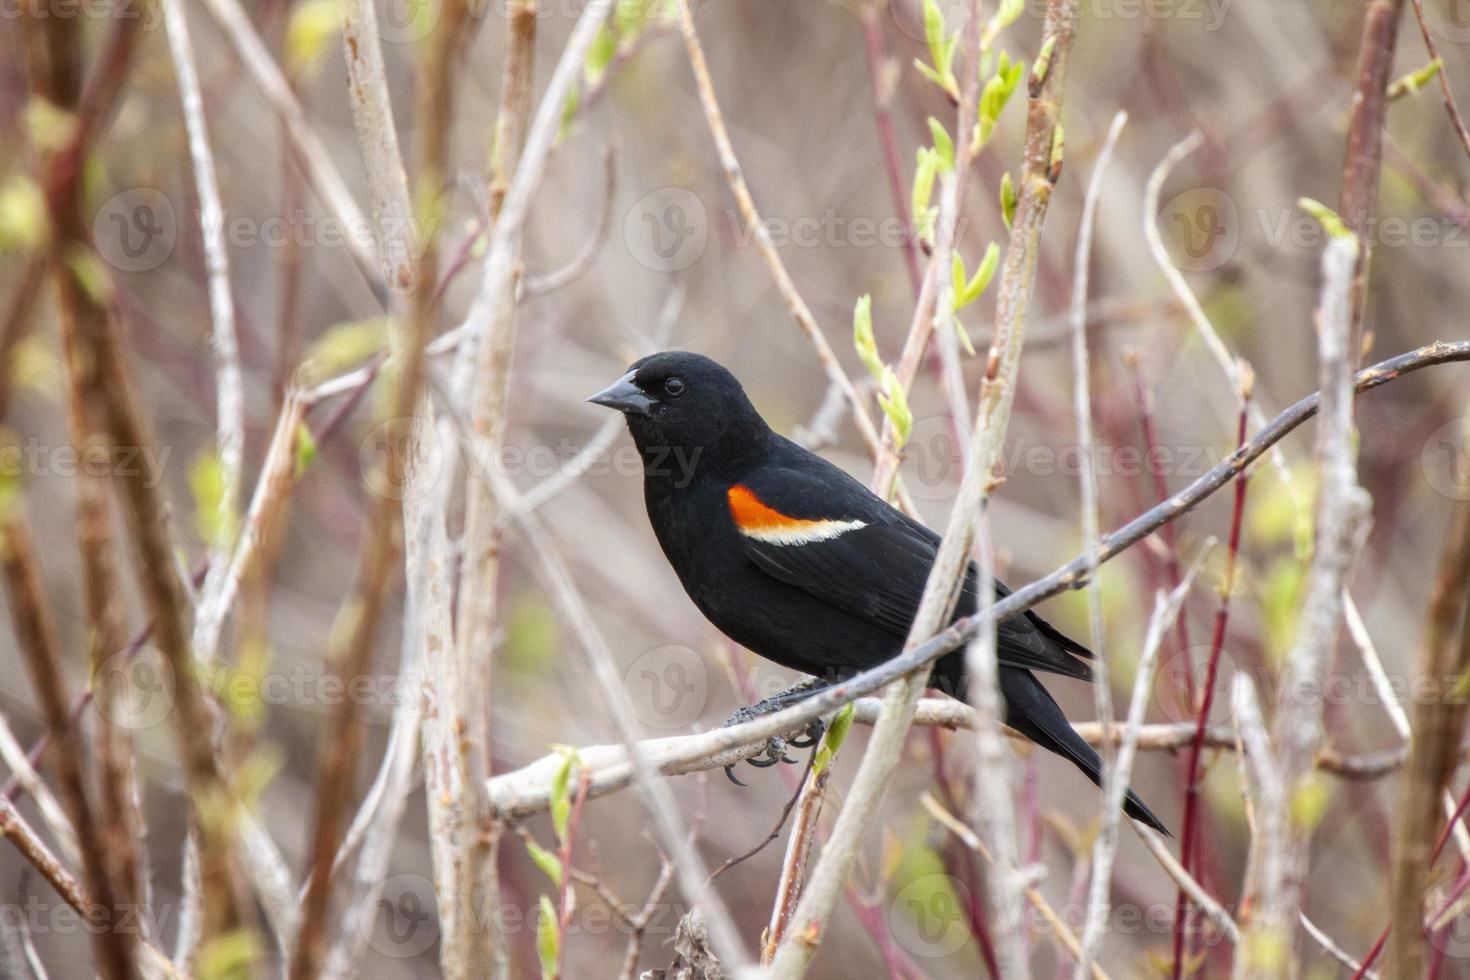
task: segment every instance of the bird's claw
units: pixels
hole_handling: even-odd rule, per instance
[[[744,760],[753,767],[760,768],[767,768],[783,763],[793,764],[797,761],[789,756],[786,751],[790,743],[784,738],[780,736],[772,736],[767,742],[765,748],[757,755]],[[724,767],[725,774],[733,784],[743,787],[747,785],[736,777],[734,773],[734,763]]]
[[[788,740],[788,745],[793,748],[802,749],[809,748],[816,745],[821,739],[825,733],[825,724],[822,719],[818,718],[812,720],[801,737]]]
[[[797,738],[787,739],[780,736],[771,736],[762,752],[744,761],[757,768],[768,768],[779,763],[795,764],[796,760],[787,754],[787,748],[805,749],[817,745],[825,733],[825,723],[819,718],[809,723],[803,734]],[[723,727],[736,726],[763,716],[786,706],[788,699],[779,696],[739,708],[728,718]],[[727,777],[735,784],[742,787],[746,785],[734,775],[733,764],[724,767]]]

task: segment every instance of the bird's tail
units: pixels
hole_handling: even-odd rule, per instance
[[[1075,731],[1045,687],[1027,670],[1003,666],[999,670],[1001,692],[1006,703],[1006,724],[1040,746],[1071,761],[1097,785],[1102,787],[1102,767],[1100,755]],[[1172,836],[1166,826],[1130,788],[1124,802],[1124,813],[1167,836]],[[951,681],[950,690],[963,700],[963,662],[959,661],[960,678],[951,678],[942,659],[935,674]]]

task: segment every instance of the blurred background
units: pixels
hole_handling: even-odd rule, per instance
[[[1201,474],[1235,447],[1238,399],[1150,256],[1144,226],[1154,222],[1229,349],[1255,368],[1255,398],[1268,417],[1317,387],[1314,318],[1323,234],[1296,200],[1337,201],[1363,5],[1324,0],[1084,0],[1065,99],[1066,165],[1051,205],[1004,475],[990,514],[1000,576],[1018,586],[1073,558],[1082,549],[1067,313],[1083,191],[1114,112],[1130,116],[1103,188],[1092,254],[1088,320],[1103,529],[1115,527]],[[529,283],[576,262],[575,279],[526,294],[520,308],[504,469],[523,491],[562,477],[589,444],[598,455],[539,511],[614,650],[631,712],[649,737],[702,731],[796,679],[725,641],[687,601],[648,528],[631,442],[585,399],[655,347],[699,350],[731,368],[775,429],[800,435],[863,480],[872,464],[774,286],[722,176],[677,29],[657,2],[604,65],[589,65],[532,207],[523,256]],[[950,103],[912,64],[928,57],[917,4],[708,0],[695,12],[716,88],[751,192],[798,287],[852,378],[867,377],[850,343],[853,302],[870,293],[879,352],[896,361],[915,305],[903,217],[928,116],[954,121]],[[85,173],[94,238],[117,283],[122,328],[158,446],[150,466],[171,505],[171,532],[185,567],[203,557],[198,462],[212,452],[215,422],[204,255],[179,101],[157,10],[135,5],[147,22],[117,115]],[[306,185],[274,113],[204,7],[189,9],[221,187],[245,375],[247,487],[254,483],[287,379],[306,356],[327,376],[349,370],[381,343],[384,310],[344,244],[344,230]],[[269,600],[270,661],[259,740],[277,767],[259,801],[260,816],[298,876],[306,870],[318,735],[334,702],[322,656],[351,581],[369,499],[362,462],[374,449],[375,387],[328,440],[296,490]],[[968,909],[980,886],[962,847],[916,804],[944,778],[963,807],[973,754],[969,735],[915,730],[860,869],[816,957],[812,977],[984,975]],[[1358,401],[1362,481],[1374,498],[1373,531],[1351,587],[1391,679],[1408,679],[1455,483],[1470,385],[1462,365],[1413,374]],[[1367,312],[1370,363],[1437,339],[1464,339],[1470,296],[1470,170],[1434,83],[1390,105]],[[504,550],[490,711],[493,769],[512,771],[551,750],[617,740],[571,635],[513,536]],[[75,694],[85,688],[84,632],[64,391],[48,288],[17,361],[19,387],[5,423],[24,452],[8,461],[36,530]],[[1396,776],[1328,781],[1305,911],[1360,958],[1385,922]],[[1301,513],[1268,465],[1253,470],[1219,689],[1241,672],[1268,686],[1291,640],[1304,563],[1295,545]],[[607,895],[641,907],[661,868],[642,803],[625,793],[587,802],[575,863],[598,874],[610,893],[581,888],[564,950],[567,977],[615,977],[628,936]],[[442,232],[445,256],[468,255],[445,292],[443,325],[458,324],[478,284],[487,159],[505,48],[505,0],[489,0],[475,15],[453,130],[455,190]],[[333,8],[319,0],[264,0],[247,10],[359,200],[368,199]],[[1038,887],[1078,932],[1098,793],[1068,764],[1017,745],[1016,809],[1024,854],[1047,869]],[[1155,590],[1231,526],[1227,491],[1101,571],[1114,703],[1126,703]],[[377,978],[439,975],[423,785],[416,778],[361,972]],[[137,667],[136,732],[159,942],[173,942],[186,811],[174,737]],[[1176,889],[1132,834],[1124,832],[1102,962],[1115,977],[1167,973]],[[698,848],[711,867],[761,841],[795,788],[799,768],[671,780],[686,820],[703,815]],[[961,473],[955,426],[934,370],[924,369],[911,396],[916,425],[901,473],[929,524],[943,527]],[[1201,676],[1220,595],[1224,548],[1216,548],[1165,647],[1148,721],[1191,719],[1180,689]],[[1201,878],[1228,907],[1237,900],[1249,840],[1234,757],[1207,753]],[[54,896],[9,847],[0,847],[0,901],[26,921],[52,977],[83,976],[89,947]],[[1019,168],[1025,100],[1017,95],[976,164],[957,244],[970,268],[1007,234],[996,198],[1002,174]],[[1327,704],[1328,744],[1348,755],[1395,748],[1399,740],[1352,645],[1343,639]],[[551,885],[513,832],[500,839],[504,923],[515,976],[537,976],[534,912]],[[358,794],[377,771],[396,698],[403,583],[394,581],[377,644]],[[18,20],[0,17],[0,166],[9,177],[30,173]],[[718,885],[752,947],[766,923],[785,838],[720,877]],[[401,144],[411,147],[414,25],[402,0],[379,10]],[[45,730],[11,633],[0,630],[0,711],[23,746]],[[1455,91],[1470,99],[1470,15],[1457,0],[1425,0],[1425,12]],[[1174,828],[1182,815],[1185,753],[1143,752],[1133,785]],[[537,23],[535,83],[543,88],[582,3],[541,0]],[[683,902],[671,888],[648,925],[640,967],[666,966]],[[1197,128],[1205,141],[1167,180],[1157,215],[1144,213],[1144,182],[1169,148]],[[1030,63],[1038,51],[1043,3],[1032,2],[996,44]],[[973,399],[994,306],[989,295],[961,315],[982,355],[962,360]],[[1086,602],[1079,592],[1047,603],[1041,612],[1072,635],[1087,636]],[[1028,919],[1037,977],[1072,972],[1042,925]],[[1450,930],[1440,977],[1469,975],[1470,926]],[[1430,60],[1409,12],[1402,27],[1394,77]],[[1047,681],[1072,718],[1093,718],[1092,692],[1073,680]],[[891,191],[874,90],[889,103],[902,194]],[[838,761],[832,787],[839,802],[869,733],[859,728]],[[0,296],[16,290],[27,256],[17,245],[0,254]],[[1311,424],[1282,444],[1288,467],[1310,463]],[[107,21],[84,7],[77,24],[95,54]],[[1194,966],[1206,976],[1227,969],[1229,950],[1214,944]],[[1348,975],[1313,946],[1303,952],[1315,976]],[[523,825],[545,848],[555,843],[544,815]],[[127,594],[129,630],[144,624],[142,603]],[[316,424],[342,406],[341,396],[311,409]],[[952,26],[965,5],[942,0]]]

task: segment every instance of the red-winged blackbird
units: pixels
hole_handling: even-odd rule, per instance
[[[643,461],[645,500],[653,531],[692,601],[727,636],[765,658],[828,683],[873,667],[901,652],[940,542],[937,534],[889,505],[844,471],[770,430],[731,373],[705,356],[666,351],[637,361],[623,377],[588,401],[623,412]],[[1068,759],[1100,785],[1100,756],[1077,734],[1032,669],[1090,681],[1089,651],[1030,611],[1002,622],[998,629],[999,682],[1006,705],[1005,724],[1041,746]],[[955,651],[935,662],[930,685],[961,699],[965,695],[964,651]],[[1124,812],[1163,833],[1169,831],[1131,790]],[[977,606],[976,569],[971,565],[955,616],[972,614]],[[782,702],[811,693],[809,684]],[[996,581],[998,596],[1009,591]]]

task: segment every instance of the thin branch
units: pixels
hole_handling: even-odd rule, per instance
[[[23,656],[51,735],[53,766],[72,825],[80,831],[77,841],[92,903],[84,913],[90,928],[96,965],[103,976],[112,980],[127,980],[132,974],[137,954],[137,933],[119,928],[126,910],[117,903],[100,834],[96,832],[93,807],[86,786],[81,739],[69,716],[63,678],[61,654],[54,619],[47,600],[41,572],[28,527],[18,513],[7,517],[0,540],[0,564],[19,650]]]
[[[1412,0],[1416,19],[1424,42],[1431,61],[1440,61],[1441,67],[1437,73],[1446,110],[1455,131],[1467,155],[1470,156],[1470,135],[1455,99],[1432,31],[1425,18],[1422,0]]]
[[[1118,828],[1138,740],[1148,693],[1153,685],[1153,669],[1166,633],[1170,630],[1207,553],[1203,551],[1178,587],[1166,596],[1161,590],[1157,596],[1139,662],[1126,725],[1116,760],[1109,764],[1104,782],[1105,808],[1093,851],[1092,876],[1083,935],[1083,949],[1078,961],[1074,980],[1083,980],[1100,944],[1110,903],[1112,868],[1118,844]]]
[[[183,0],[162,0],[167,38],[182,107],[197,194],[206,265],[217,392],[217,442],[222,484],[210,554],[210,570],[206,575],[199,612],[200,619],[208,621],[225,616],[225,609],[220,603],[220,582],[227,572],[229,547],[237,520],[242,478],[245,431],[243,383],[224,229],[225,221]]]
[[[65,326],[62,332],[75,386],[112,447],[147,452],[154,443],[134,393],[117,327],[107,309],[78,273],[79,262],[101,268],[82,209],[79,161],[53,158],[43,161],[47,202],[53,230],[53,270]],[[229,804],[228,781],[215,760],[212,739],[200,737],[214,725],[200,678],[192,668],[192,654],[185,624],[187,603],[173,567],[174,552],[165,529],[165,510],[161,496],[143,470],[113,472],[112,483],[119,493],[134,542],[135,567],[154,622],[158,645],[175,677],[173,711],[191,799]],[[206,940],[235,928],[240,921],[227,819],[207,821],[204,876],[206,883]],[[75,60],[81,37],[57,11],[50,11],[39,28],[58,30],[50,62],[53,71]],[[67,78],[48,78],[37,59],[27,59],[32,89],[63,108],[74,107],[76,94]],[[126,33],[119,46],[125,56],[139,27],[139,18],[116,16],[116,29]]]
[[[1357,81],[1350,110],[1338,212],[1360,243],[1351,288],[1349,348],[1352,366],[1358,363],[1362,351],[1368,268],[1372,252],[1387,95],[1404,0],[1368,0],[1357,64]]]
[[[1316,448],[1320,478],[1316,543],[1298,627],[1298,637],[1288,660],[1284,689],[1294,693],[1279,707],[1274,721],[1272,775],[1280,783],[1263,792],[1247,875],[1243,943],[1245,954],[1236,961],[1237,978],[1280,976],[1282,950],[1290,950],[1292,934],[1300,915],[1300,891],[1306,874],[1311,824],[1293,816],[1307,790],[1312,760],[1323,737],[1321,682],[1342,626],[1344,588],[1367,533],[1372,501],[1357,483],[1352,415],[1351,278],[1358,251],[1355,238],[1335,236],[1324,253],[1322,298],[1318,313],[1319,354],[1323,407]]]
[[[341,817],[352,788],[354,770],[364,732],[356,698],[342,701],[333,715],[319,765],[317,806],[312,843],[312,862],[299,939],[289,968],[292,980],[314,978],[326,954],[326,922],[333,884],[333,870],[341,839]],[[398,475],[417,465],[419,429],[415,414],[422,401],[427,362],[426,346],[437,329],[438,314],[436,229],[425,228],[418,258],[408,273],[411,289],[409,322],[396,328],[392,343],[402,365],[387,426],[387,444],[380,473]],[[455,71],[467,34],[468,6],[460,0],[444,0],[434,11],[432,32],[420,50],[416,90],[418,185],[436,200],[448,183],[449,140]],[[346,618],[329,657],[348,682],[368,672],[390,574],[397,555],[397,527],[404,513],[396,494],[383,488],[374,504],[359,567],[359,583],[344,612]],[[384,206],[391,206],[394,161],[385,159],[385,147],[373,141],[382,136],[367,124],[361,129],[367,150],[385,173]],[[386,88],[365,96],[368,105],[386,112]]]
[[[1128,115],[1120,110],[1114,117],[1088,183],[1075,253],[1071,314],[1074,387],[1074,410],[1077,428],[1077,442],[1083,465],[1079,467],[1084,548],[1095,555],[1099,536],[1098,474],[1095,466],[1089,355],[1086,331],[1086,309],[1094,223],[1106,170]],[[1095,842],[1093,861],[1093,897],[1089,904],[1081,955],[1077,961],[1077,977],[1083,977],[1092,961],[1100,938],[1103,913],[1110,884],[1112,856],[1116,852],[1118,811],[1122,801],[1105,792],[1102,811],[1103,831]],[[1110,722],[1114,715],[1111,693],[1111,677],[1106,660],[1101,585],[1094,561],[1088,577],[1089,644],[1098,661],[1097,678],[1094,688],[1096,715],[1101,720]],[[1102,755],[1105,784],[1111,786],[1113,757],[1105,747]],[[1139,679],[1147,676],[1140,666]]]
[[[1422,975],[1424,945],[1421,925],[1435,851],[1434,840],[1440,824],[1439,799],[1460,755],[1449,746],[1463,728],[1464,709],[1439,698],[1415,698],[1406,781],[1399,804],[1400,816],[1393,843],[1392,926],[1389,936],[1389,974],[1394,977]],[[1470,500],[1457,500],[1453,506],[1438,571],[1428,604],[1426,629],[1420,647],[1414,676],[1441,681],[1464,674],[1470,661],[1470,629],[1464,621],[1470,603]]]

